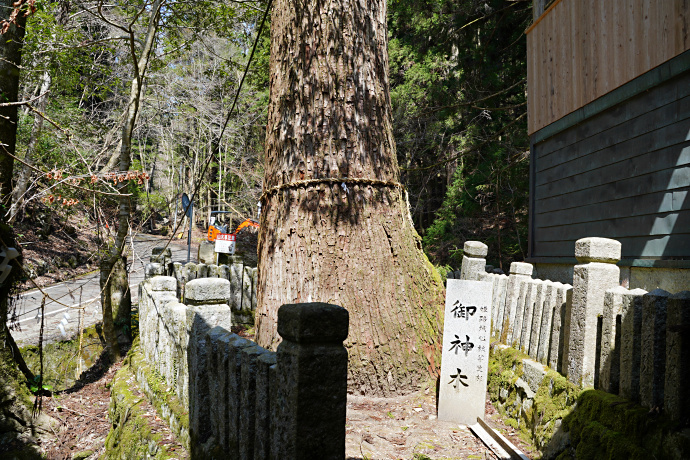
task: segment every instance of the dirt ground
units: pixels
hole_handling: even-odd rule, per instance
[[[348,395],[346,453],[347,460],[363,460],[412,459],[417,460],[436,459],[498,459],[466,426],[451,422],[439,421],[436,417],[436,408],[434,394],[419,394],[396,398],[378,398]],[[503,424],[491,403],[487,399],[486,408],[486,420],[488,424],[502,433],[531,458],[529,447],[517,438],[514,431]]]

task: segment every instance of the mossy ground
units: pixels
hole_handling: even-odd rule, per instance
[[[70,340],[43,345],[43,384],[48,385],[55,391],[62,391],[72,387],[78,380],[82,372],[90,368],[96,363],[104,350],[104,346],[99,325],[94,325],[84,330],[81,350],[79,350],[79,336]],[[30,370],[38,375],[40,371],[40,355],[38,346],[21,347],[21,352]]]
[[[181,446],[177,445],[174,451],[169,449],[170,443],[166,435],[154,426],[151,415],[145,407],[147,398],[138,389],[134,372],[130,363],[125,361],[124,365],[117,373],[112,382],[109,415],[112,424],[112,428],[106,439],[106,451],[102,459],[107,460],[125,460],[139,458],[158,459],[162,460],[183,457],[187,456],[184,452],[180,452]]]
[[[618,396],[595,390],[586,390],[579,396],[577,408],[563,419],[565,429],[569,431],[577,458],[608,459],[647,459],[651,458],[680,459],[690,458],[690,433],[682,424]]]
[[[489,362],[488,390],[490,398],[503,417],[506,424],[519,431],[520,437],[550,458],[558,455],[557,459],[647,459],[652,458],[679,459],[690,458],[690,432],[681,425],[621,397],[593,389],[583,390],[549,368],[530,405],[523,405],[524,392],[518,390],[515,383],[522,375],[522,360],[528,356],[512,348],[493,347]],[[499,397],[502,388],[504,399]]]

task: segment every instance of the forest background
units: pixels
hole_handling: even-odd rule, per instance
[[[246,68],[267,2],[157,1],[159,2],[36,1],[26,23],[20,78],[18,136],[12,184],[14,199],[11,224],[39,228],[74,214],[88,216],[107,251],[107,230],[117,221],[119,192],[129,192],[135,225],[169,235],[175,223],[183,224],[178,192],[193,193],[198,182],[196,219],[204,226],[211,210],[229,211],[235,223],[255,215],[262,190],[264,141],[268,101],[269,28],[264,27],[234,110],[229,112]],[[532,21],[531,1],[487,0],[389,0],[389,47],[391,96],[398,161],[409,198],[411,215],[430,259],[443,272],[460,266],[464,240],[480,240],[489,245],[489,262],[505,269],[512,260],[523,260],[526,251],[529,148],[526,124],[526,29]],[[132,136],[132,170],[123,189],[118,163],[134,80],[142,85]],[[157,20],[151,56],[144,74],[138,61],[152,20]],[[150,13],[157,3],[161,9],[158,19]]]

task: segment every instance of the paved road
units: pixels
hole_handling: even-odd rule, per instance
[[[44,344],[75,336],[78,331],[80,309],[75,307],[84,306],[83,315],[84,328],[102,320],[100,299],[99,274],[95,273],[54,285],[42,290],[51,297],[45,302]],[[15,304],[17,317],[15,323],[7,323],[13,328],[12,335],[20,346],[38,343],[40,326],[40,307],[43,294],[37,290],[31,290],[20,295]],[[131,256],[131,244],[128,240],[130,252],[129,259],[130,267],[129,278],[133,304],[137,301],[138,290],[137,285],[144,277],[144,266],[148,261],[153,247],[165,244],[165,240],[148,235],[139,235],[134,238],[134,261]],[[187,259],[187,247],[171,243],[173,261],[185,263]],[[192,250],[192,260],[195,261],[196,251]]]

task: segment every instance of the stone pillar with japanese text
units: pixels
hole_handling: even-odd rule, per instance
[[[492,282],[448,279],[447,284],[441,371],[438,416],[440,420],[452,421],[469,425],[476,423],[477,417],[484,418],[490,333],[490,321],[492,294]]]

